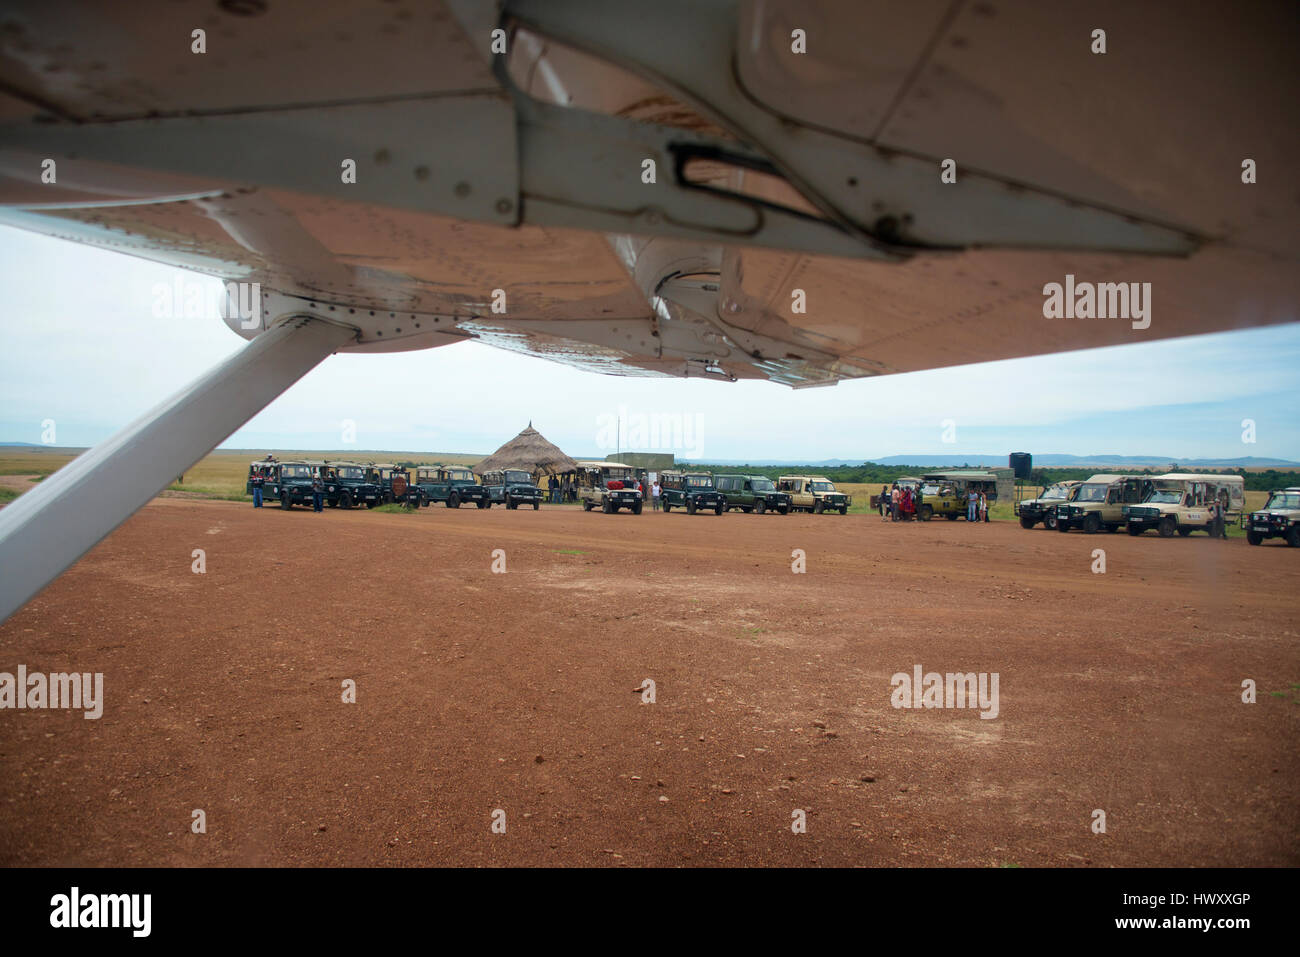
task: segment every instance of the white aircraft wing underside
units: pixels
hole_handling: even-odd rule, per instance
[[[605,373],[769,378],[796,385],[1296,320],[1296,198],[1288,161],[1300,148],[1294,122],[1296,21],[1290,4],[1259,2],[1236,14],[1213,4],[973,2],[744,2],[639,4],[552,2],[133,4],[129,7],[46,1],[11,5],[0,34],[0,222],[262,286],[264,309],[249,338],[295,313],[327,315],[357,328],[348,350],[381,351],[442,345],[471,338]],[[1044,318],[1045,285],[1077,282],[1150,284],[1150,320]],[[683,146],[700,153],[712,172],[686,190],[672,163]],[[639,182],[640,155],[655,156],[664,188]],[[493,55],[491,30],[509,32],[509,55]],[[942,160],[956,161],[957,183],[940,184]],[[58,160],[58,182],[42,182],[43,159]],[[1255,160],[1258,182],[1242,183],[1243,160]],[[357,182],[342,182],[342,160],[357,162]],[[1094,29],[1106,29],[1107,52],[1093,53]],[[206,53],[192,52],[191,32],[205,30]],[[792,50],[792,32],[803,31],[807,52]]]

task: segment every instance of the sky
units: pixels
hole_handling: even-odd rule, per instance
[[[603,456],[619,447],[676,452],[680,459],[765,461],[876,460],[893,455],[952,455],[952,462],[1002,460],[1010,452],[1162,456],[1171,459],[1262,457],[1300,461],[1300,323],[1257,330],[1124,346],[851,381],[800,392],[769,382],[726,382],[605,376],[472,343],[401,354],[331,356],[221,445],[259,450],[342,449],[488,454],[529,424],[574,457]],[[0,226],[0,276],[7,297],[0,319],[0,442],[43,442],[53,420],[55,446],[89,446],[102,440],[246,344],[217,317],[155,318],[152,290],[184,274],[170,267]],[[1246,419],[1254,421],[1254,442],[1243,441]]]

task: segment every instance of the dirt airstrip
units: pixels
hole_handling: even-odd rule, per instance
[[[892,525],[870,516],[606,515],[562,508],[522,511],[428,508],[415,515],[264,510],[227,502],[160,499],[149,505],[0,628],[0,672],[103,672],[105,702],[99,721],[71,711],[0,710],[0,864],[181,865],[1293,865],[1300,863],[1300,550],[1207,540],[1025,531],[1012,523]],[[977,709],[894,709],[891,675],[923,671],[998,673],[998,717],[984,720]],[[1241,702],[1243,679],[1257,683],[1258,703]],[[207,833],[192,833],[193,811],[203,810]],[[807,572],[792,573],[793,550],[802,549]],[[356,703],[342,702],[345,680],[356,681]],[[205,574],[192,571],[194,549],[204,549]],[[642,703],[644,679],[653,679],[655,703]],[[493,573],[494,550],[504,551],[505,574]],[[1105,833],[1093,833],[1094,811],[1105,811]],[[1094,573],[1096,548],[1105,549],[1105,574]],[[807,833],[791,831],[802,811]]]

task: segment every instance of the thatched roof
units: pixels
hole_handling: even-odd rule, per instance
[[[540,475],[565,472],[576,468],[576,462],[547,440],[533,428],[530,421],[528,427],[489,456],[473,466],[473,472],[480,474],[490,470],[510,468],[527,470],[535,475]]]

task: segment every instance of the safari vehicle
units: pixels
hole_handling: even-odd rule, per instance
[[[918,520],[929,521],[937,514],[952,522],[967,515],[966,484],[929,476],[921,480],[913,490],[914,495],[920,492],[920,504],[915,507],[915,515]]]
[[[534,510],[539,509],[543,495],[542,490],[533,483],[532,475],[528,471],[515,469],[485,471],[482,483],[488,496],[488,508],[493,503],[504,503],[508,509],[516,509],[522,504],[531,504]]]
[[[725,507],[724,499],[714,486],[712,474],[707,473],[670,470],[662,473],[660,477],[661,495],[661,503],[664,511],[669,512],[674,507],[683,507],[689,515],[702,510],[710,509],[720,516],[723,512]]]
[[[1152,528],[1156,529],[1161,537],[1171,537],[1176,533],[1186,538],[1194,531],[1213,532],[1213,506],[1216,499],[1224,505],[1224,523],[1241,515],[1244,504],[1244,478],[1234,475],[1170,473],[1152,478],[1153,489],[1141,504],[1124,507],[1129,535],[1137,536]]]
[[[639,481],[636,468],[622,464],[594,461],[577,462],[577,494],[585,512],[598,507],[605,513],[614,513],[625,507],[634,514],[641,514],[644,502],[642,492],[637,488]]]
[[[434,502],[444,502],[447,508],[458,508],[462,503],[473,504],[480,509],[491,507],[486,489],[477,483],[473,472],[467,467],[437,465],[417,468],[415,484],[423,494],[422,505],[427,506]]]
[[[791,511],[805,511],[817,514],[838,510],[841,515],[846,514],[851,500],[849,496],[836,490],[833,483],[823,476],[810,476],[788,475],[779,477],[776,483],[776,489],[791,496]]]
[[[271,462],[270,472],[263,487],[263,499],[279,500],[281,508],[288,509],[295,505],[312,506],[313,482],[317,474],[318,464],[303,461]]]
[[[1109,532],[1115,532],[1126,522],[1125,507],[1140,504],[1152,491],[1152,481],[1149,477],[1111,474],[1095,474],[1075,488],[1066,502],[1056,506],[1057,530],[1066,533],[1072,528],[1079,528],[1090,534],[1105,528]]]
[[[1290,547],[1300,547],[1300,487],[1292,487],[1284,489],[1271,491],[1265,507],[1250,514],[1244,523],[1249,544],[1258,545],[1267,539],[1282,537]]]
[[[1019,518],[1022,528],[1031,529],[1040,522],[1049,530],[1056,527],[1056,506],[1067,501],[1072,490],[1082,483],[1074,480],[1056,483],[1044,489],[1041,495],[1035,498],[1019,501],[1013,504],[1013,511]]]
[[[715,487],[724,499],[724,510],[739,509],[747,514],[753,512],[761,514],[772,510],[786,515],[791,509],[792,500],[790,494],[776,490],[775,482],[763,475],[714,474]]]
[[[345,462],[326,462],[321,469],[324,486],[325,501],[329,506],[347,509],[364,504],[371,509],[380,503],[381,488],[376,484],[366,480],[364,467],[355,463]]]
[[[416,485],[410,481],[409,473],[406,468],[392,463],[370,463],[366,468],[366,480],[379,486],[380,492],[380,504],[400,503],[419,508],[424,498],[424,492]]]

